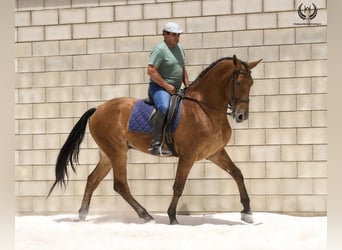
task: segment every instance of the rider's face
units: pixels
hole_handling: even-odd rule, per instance
[[[179,33],[175,33],[163,31],[165,32],[163,33],[165,42],[171,47],[175,47],[178,44],[180,35]]]

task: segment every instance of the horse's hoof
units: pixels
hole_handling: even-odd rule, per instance
[[[245,213],[241,213],[241,220],[247,223],[254,223],[253,214],[251,213],[249,214]]]
[[[85,221],[86,218],[88,213],[86,212],[79,212],[79,220],[81,221]]]
[[[145,224],[156,224],[156,221],[153,219],[149,220],[145,220]]]
[[[148,215],[144,216],[145,223],[154,223],[155,220],[154,219],[151,215],[147,214]]]
[[[178,225],[179,224],[177,220],[178,219],[172,219],[174,220],[170,220],[170,225]]]
[[[86,217],[86,215],[83,215],[79,214],[79,220],[81,221],[85,221]]]
[[[89,206],[87,205],[83,206],[79,209],[78,213],[79,211],[79,220],[81,221],[85,221],[86,218],[88,214],[89,208]]]

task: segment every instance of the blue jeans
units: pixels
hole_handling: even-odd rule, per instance
[[[171,99],[171,95],[163,88],[157,84],[153,82],[150,82],[148,92],[151,97],[152,98],[157,109],[161,111],[164,115],[167,115],[169,107],[169,104]]]

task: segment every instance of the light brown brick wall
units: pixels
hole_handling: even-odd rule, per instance
[[[54,179],[54,165],[57,154],[76,121],[87,109],[114,97],[127,96],[142,98],[146,96],[148,78],[146,68],[150,49],[162,39],[161,32],[164,23],[171,20],[178,22],[186,32],[181,36],[181,42],[186,50],[186,63],[191,81],[210,63],[222,57],[235,55],[246,61],[265,59],[252,71],[255,82],[251,92],[250,115],[249,120],[241,124],[237,124],[229,118],[233,128],[233,136],[226,149],[244,174],[253,210],[312,215],[326,213],[327,177],[327,125],[326,121],[327,105],[327,38],[326,29],[327,21],[326,0],[313,1],[318,8],[317,17],[312,21],[322,25],[302,26],[293,24],[302,21],[297,14],[297,7],[302,1],[284,0],[280,1],[268,0],[249,1],[245,0],[204,0],[200,1],[160,0],[124,0],[120,1],[98,0],[65,0],[61,1],[43,0],[17,0],[15,16],[16,45],[15,125],[16,143],[15,161],[17,213],[77,212],[80,204],[88,175],[98,160],[98,151],[95,143],[87,133],[82,146],[77,175],[71,174],[66,191],[57,189],[47,201],[45,197]],[[194,165],[179,205],[179,210],[194,212],[240,211],[241,207],[236,186],[232,178],[208,161],[201,161]],[[177,162],[177,158],[163,159],[131,150],[128,159],[128,176],[132,194],[150,211],[166,212],[172,195],[172,188]],[[91,207],[91,212],[112,212],[130,209],[120,196],[113,192],[112,173],[110,173],[99,186],[94,195]]]

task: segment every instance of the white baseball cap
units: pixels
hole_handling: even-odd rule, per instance
[[[165,24],[163,31],[175,33],[180,34],[178,33],[183,33],[183,31],[180,26],[176,23],[172,22],[169,22]]]

